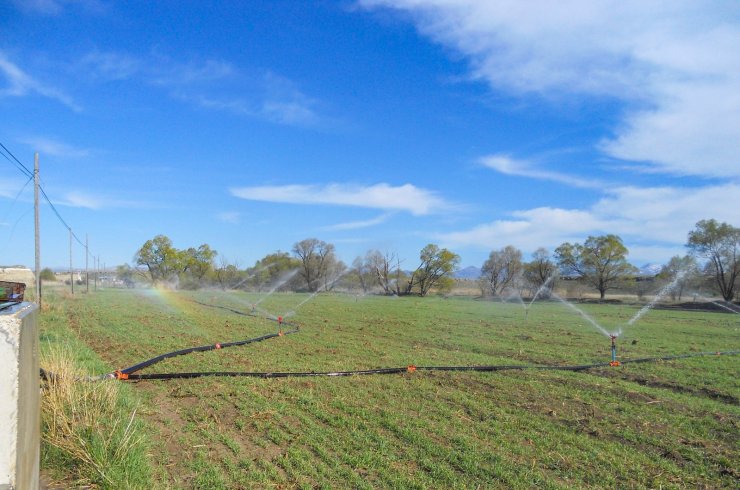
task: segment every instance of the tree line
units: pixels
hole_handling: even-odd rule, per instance
[[[507,290],[528,289],[532,295],[543,287],[545,296],[554,288],[556,281],[577,280],[598,291],[601,299],[605,298],[606,292],[629,281],[637,282],[636,291],[638,295],[644,294],[646,289],[639,284],[638,270],[627,261],[628,251],[621,238],[612,234],[601,236],[590,236],[582,243],[563,243],[550,254],[544,247],[534,251],[531,262],[523,262],[521,251],[512,246],[492,251],[482,267],[479,283],[484,294],[500,296]],[[686,290],[706,287],[719,293],[725,301],[732,301],[740,292],[740,228],[711,219],[699,221],[689,234],[686,245],[689,254],[682,256],[674,256],[661,269],[656,277],[661,280],[674,283],[669,295],[680,300]]]
[[[308,238],[294,244],[290,252],[277,251],[262,258],[251,267],[243,268],[221,256],[207,244],[180,250],[175,248],[167,236],[159,235],[144,243],[134,256],[135,267],[124,265],[118,267],[118,277],[131,287],[136,280],[186,289],[210,286],[225,289],[246,289],[260,291],[271,289],[314,292],[331,290],[337,287],[358,289],[366,293],[427,296],[431,291],[448,292],[454,284],[453,276],[460,263],[460,255],[431,243],[421,250],[415,268],[409,268],[396,252],[370,250],[363,256],[357,257],[349,267],[338,259],[334,245],[315,238]],[[582,243],[564,242],[551,253],[545,248],[536,249],[528,262],[524,262],[522,252],[511,245],[490,252],[488,259],[482,264],[478,285],[484,295],[501,296],[510,291],[548,296],[558,281],[578,281],[599,292],[600,298],[604,299],[607,292],[629,280],[638,281],[637,269],[626,260],[629,252],[619,235],[608,234],[601,236],[590,236]],[[670,294],[680,297],[688,288],[709,285],[727,301],[731,301],[740,289],[740,228],[710,219],[699,221],[688,235],[686,256],[673,256],[659,273],[658,278],[676,283]],[[638,284],[637,295],[645,291]]]

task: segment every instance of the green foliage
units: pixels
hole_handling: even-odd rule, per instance
[[[248,282],[255,290],[259,291],[268,290],[282,282],[285,283],[278,289],[284,291],[298,288],[298,278],[292,280],[288,279],[296,274],[293,273],[303,265],[300,260],[292,257],[286,252],[278,251],[272,254],[269,254],[255,263],[255,266],[247,272],[251,278]]]
[[[431,289],[439,284],[440,281],[449,276],[458,268],[460,260],[460,256],[446,249],[441,249],[435,244],[429,244],[420,251],[420,264],[407,283],[406,294],[410,293],[414,287],[418,292],[420,296],[426,296]]]
[[[41,270],[40,277],[42,281],[56,281],[56,276],[52,269],[48,268],[45,268]]]
[[[699,221],[693,231],[689,232],[687,245],[692,255],[707,259],[709,271],[714,277],[718,290],[726,301],[732,301],[736,287],[740,287],[737,283],[740,276],[740,229],[727,223],[719,223],[713,219]]]
[[[154,238],[146,241],[136,253],[134,257],[136,264],[146,266],[150,275],[152,282],[156,284],[162,282],[172,280],[182,270],[181,255],[179,251],[173,247],[171,239],[163,235],[158,235]]]
[[[201,286],[204,280],[213,270],[213,262],[218,253],[205,243],[197,248],[191,248],[184,250],[179,250],[174,247],[170,238],[164,235],[157,235],[154,239],[148,240],[136,253],[134,257],[136,264],[146,266],[152,283],[156,284],[172,283],[176,280],[181,281],[183,287],[190,289],[196,289]]]
[[[187,272],[197,281],[202,282],[205,278],[213,269],[213,264],[214,260],[217,255],[216,251],[211,249],[208,244],[202,244],[196,249],[191,247],[181,252],[181,259],[183,266],[183,272]]]
[[[636,269],[626,261],[628,251],[620,237],[611,234],[597,237],[589,236],[583,244],[577,244],[565,243],[558,247],[555,252],[556,259],[561,270],[565,274],[577,274],[599,291],[601,299],[604,299],[606,291],[623,279],[635,273]]]

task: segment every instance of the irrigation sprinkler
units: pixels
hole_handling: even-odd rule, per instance
[[[619,366],[622,364],[617,360],[617,356],[616,341],[617,335],[612,334],[610,335],[611,341],[611,361],[609,364],[610,366],[615,367]]]
[[[278,326],[278,334],[279,336],[283,336],[282,328],[283,318],[282,316],[278,316],[277,318]]]

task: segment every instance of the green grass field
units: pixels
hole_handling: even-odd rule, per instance
[[[740,356],[706,356],[675,361],[635,364],[577,372],[527,370],[486,373],[425,372],[370,376],[270,379],[236,378],[127,382],[121,395],[139,401],[137,416],[144,425],[145,445],[151,466],[148,488],[737,488],[740,484],[740,384],[738,376]],[[301,325],[300,333],[250,345],[172,358],[141,372],[197,371],[333,371],[414,365],[573,364],[610,361],[610,340],[570,309],[556,302],[535,302],[525,320],[523,306],[462,298],[385,298],[321,294],[299,308],[289,320]],[[245,339],[276,331],[276,323],[201,305],[197,301],[249,311],[259,296],[233,292],[157,292],[153,290],[109,290],[70,298],[49,298],[54,306],[41,314],[41,351],[70,343],[92,375],[115,370],[174,349]],[[740,314],[654,309],[617,339],[620,359],[740,349]],[[587,304],[578,305],[609,331],[627,323],[641,305]],[[259,308],[284,316],[308,297],[300,294],[275,294],[263,300]],[[126,486],[99,482],[99,487],[122,488]],[[54,466],[56,460],[47,454],[45,466]]]

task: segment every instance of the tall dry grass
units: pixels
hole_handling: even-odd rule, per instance
[[[150,469],[146,456],[145,433],[136,417],[137,408],[121,390],[122,386],[117,380],[88,381],[85,374],[75,363],[69,349],[54,346],[41,354],[41,368],[54,375],[43,384],[41,402],[43,457],[51,459],[56,467],[76,477],[75,485],[88,485],[104,488],[145,488],[151,485]]]

